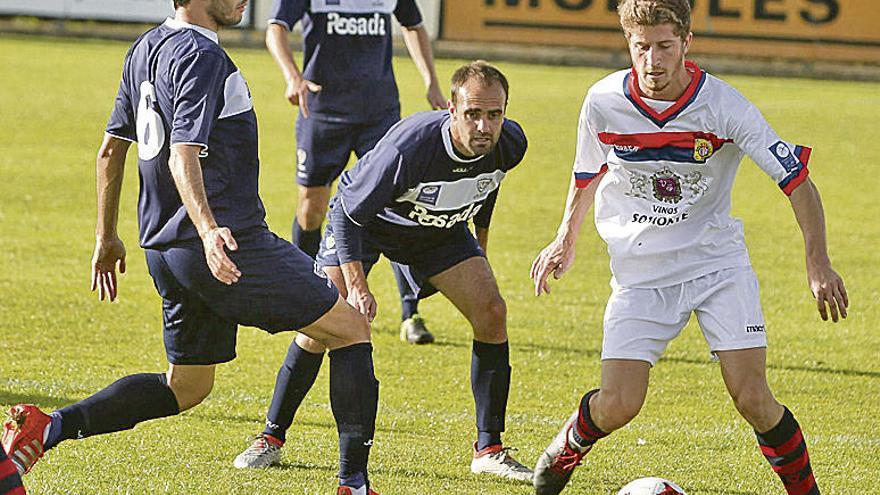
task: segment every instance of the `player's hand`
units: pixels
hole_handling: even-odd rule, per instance
[[[307,99],[308,93],[318,93],[322,88],[320,85],[305,79],[289,79],[287,86],[285,96],[292,105],[300,107],[304,117],[308,119],[309,113]]]
[[[348,288],[348,293],[347,302],[365,316],[369,322],[372,322],[375,317],[377,309],[377,302],[367,286],[356,285]]]
[[[118,264],[120,273],[125,273],[126,267],[125,259],[126,251],[123,242],[117,237],[109,239],[103,239],[99,237],[96,241],[96,245],[91,263],[91,290],[95,292],[97,288],[99,300],[103,301],[106,297],[111,303],[117,298],[117,285],[116,268]]]
[[[205,253],[206,261],[213,276],[218,280],[226,285],[230,285],[238,281],[241,276],[241,272],[227,255],[225,249],[235,251],[239,248],[229,228],[223,227],[215,227],[205,232],[202,236],[202,241]]]
[[[542,292],[550,294],[550,289],[548,279],[552,273],[554,279],[558,279],[573,266],[575,255],[575,247],[573,243],[570,244],[559,238],[557,238],[550,244],[541,251],[534,261],[530,272],[530,276],[535,285],[535,295],[540,296]]]
[[[828,321],[829,312],[833,322],[838,322],[840,317],[847,318],[848,298],[843,280],[833,269],[829,263],[817,265],[807,265],[807,272],[810,289],[817,303],[818,311],[823,321]]]
[[[436,110],[445,109],[447,108],[447,99],[443,94],[438,84],[435,82],[430,85],[427,92],[426,97],[428,102],[432,109]]]

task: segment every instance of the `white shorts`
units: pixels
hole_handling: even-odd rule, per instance
[[[694,311],[711,352],[766,347],[767,343],[764,320],[760,304],[758,281],[750,266],[720,270],[687,282],[663,288],[629,288],[614,286],[605,311],[602,359],[625,359],[646,361],[655,365],[672,339],[678,336]]]

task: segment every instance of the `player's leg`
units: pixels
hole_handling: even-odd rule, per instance
[[[235,357],[236,326],[212,310],[197,296],[180,285],[159,251],[147,250],[146,255],[150,273],[163,300],[164,339],[170,368],[167,373],[141,373],[123,377],[90,397],[47,415],[32,405],[19,405],[10,410],[12,420],[4,433],[4,444],[13,459],[20,460],[25,471],[29,470],[45,451],[64,441],[131,429],[140,422],[177,414],[200,403],[210,392],[213,385],[215,364],[228,361]],[[204,265],[203,254],[198,263]]]
[[[0,447],[0,495],[24,495],[26,494],[17,466],[7,456],[4,448]]]
[[[640,411],[646,397],[650,368],[662,355],[669,341],[676,337],[687,322],[691,309],[683,302],[684,284],[660,289],[636,289],[615,287],[607,304],[603,324],[603,338],[601,387],[585,394],[576,409],[538,460],[535,470],[534,485],[539,495],[554,495],[560,492],[568,482],[574,469],[597,441],[630,422]]]
[[[799,424],[789,409],[777,402],[770,390],[766,377],[766,349],[762,348],[716,352],[721,362],[722,377],[737,409],[753,428],[762,452],[773,469],[779,476],[786,490],[789,495],[816,495],[820,493],[814,477],[806,443]]]
[[[749,266],[719,271],[696,280],[690,298],[697,303],[696,314],[710,348],[720,359],[723,379],[737,409],[755,430],[762,451],[775,472],[780,476],[789,495],[815,495],[819,493],[812,471],[806,446],[799,425],[789,410],[777,402],[770,390],[766,377],[766,349],[767,341],[757,278]]]
[[[353,147],[352,129],[351,125],[320,121],[314,118],[305,119],[301,117],[296,121],[297,162],[296,181],[298,185],[298,203],[292,227],[292,243],[314,259],[318,251],[321,239],[321,226],[326,215],[331,193],[330,185],[339,175],[347,164]]]
[[[471,468],[472,472],[496,474],[503,477],[525,481],[531,480],[531,470],[514,460],[502,446],[501,434],[505,428],[505,420],[510,384],[511,371],[506,323],[507,309],[487,260],[482,256],[473,256],[428,279],[431,284],[453,303],[471,324],[474,334],[471,364],[471,384],[475,401],[478,436]]]

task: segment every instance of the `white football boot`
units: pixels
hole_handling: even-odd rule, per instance
[[[279,464],[281,456],[281,446],[273,439],[268,439],[266,435],[260,434],[247,449],[237,456],[234,461],[234,467],[239,469],[254,468],[266,468],[270,466]]]
[[[476,443],[474,447],[473,459],[471,465],[471,471],[476,474],[493,474],[507,479],[526,482],[531,482],[533,475],[532,470],[514,459],[509,453],[511,449],[502,447],[501,445],[495,445],[487,447],[479,451],[476,450]]]

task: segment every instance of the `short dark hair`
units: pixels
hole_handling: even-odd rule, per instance
[[[188,5],[190,2],[190,0],[173,0],[174,9],[179,7]]]
[[[505,105],[509,96],[509,87],[507,79],[501,71],[484,60],[476,60],[457,69],[451,79],[451,96],[453,102],[457,101],[457,96],[460,88],[468,81],[476,78],[484,87],[488,87],[496,83],[500,84],[505,93]]]
[[[691,27],[691,7],[688,0],[622,0],[618,7],[621,26],[628,38],[629,30],[639,26],[656,26],[662,24],[673,24],[675,33],[683,40],[689,35]]]

